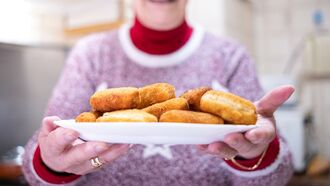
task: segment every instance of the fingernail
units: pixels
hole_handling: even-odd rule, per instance
[[[108,148],[102,145],[96,145],[98,146],[94,146],[96,147],[94,148],[97,153],[99,153],[103,152]]]

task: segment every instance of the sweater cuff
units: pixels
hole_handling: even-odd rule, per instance
[[[265,168],[271,165],[276,159],[279,153],[280,149],[280,145],[278,136],[276,136],[274,140],[270,143],[263,159],[258,167],[259,168],[257,168],[253,170],[249,170],[243,169],[234,164],[231,160],[224,160],[229,166],[237,170],[244,171],[251,171],[260,170]],[[252,167],[256,164],[257,164],[262,155],[252,159],[235,159],[237,163],[238,163],[246,167]]]
[[[36,173],[39,177],[41,179],[46,182],[53,184],[66,184],[71,182],[79,178],[80,176],[81,175],[77,175],[68,173],[64,173],[56,172],[52,170],[44,164],[43,160],[42,162],[41,154],[39,146],[38,146],[34,154],[33,161],[33,167]]]

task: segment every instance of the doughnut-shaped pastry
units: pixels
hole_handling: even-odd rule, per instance
[[[100,117],[95,121],[98,122],[157,122],[158,120],[155,116],[144,111],[136,109],[129,109],[127,110],[121,110],[110,112],[104,113],[102,117]]]
[[[200,111],[200,100],[203,95],[208,91],[212,89],[208,87],[200,87],[198,88],[189,90],[184,93],[179,97],[184,98],[188,101],[189,107],[191,110]]]
[[[161,122],[170,122],[189,123],[193,123],[212,124],[223,124],[224,122],[225,121],[221,118],[217,116],[212,114],[194,111],[180,110],[171,110],[162,114],[159,120]]]
[[[257,119],[256,108],[253,103],[245,99],[233,94],[229,93],[212,90],[210,90],[203,95],[200,102],[200,109],[205,112],[211,113],[219,116],[225,120],[232,124],[237,124],[252,125],[256,123]]]
[[[77,122],[95,122],[98,117],[102,115],[101,113],[94,111],[92,112],[84,112],[78,115],[75,120]]]
[[[92,95],[90,99],[90,103],[93,109],[99,111],[104,112],[115,111],[113,110],[131,109],[136,108],[140,103],[140,101],[139,92],[137,88],[131,87],[124,87],[122,88],[113,88],[100,91],[97,92]]]
[[[156,103],[159,103],[165,101],[169,99],[175,98],[175,87],[167,83],[155,83],[157,84],[152,84],[141,88],[139,89],[140,99],[141,100],[140,104],[138,108],[143,108],[147,107]]]
[[[189,108],[188,104],[186,99],[182,98],[174,98],[163,102],[152,105],[143,109],[141,110],[143,110],[151,114],[152,114],[158,118],[164,113],[170,110],[188,110]]]

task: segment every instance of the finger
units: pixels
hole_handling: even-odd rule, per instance
[[[256,103],[257,111],[257,113],[268,117],[272,116],[276,109],[280,106],[293,94],[294,90],[294,88],[293,87],[289,85],[285,85],[274,89],[268,93]]]
[[[67,169],[90,161],[90,159],[97,157],[104,152],[110,148],[110,147],[107,143],[101,142],[84,142],[86,143],[76,145],[67,151],[63,156],[64,163],[67,167],[63,167]]]
[[[81,144],[86,143],[86,141],[84,141],[79,138],[75,140],[72,144],[72,146],[75,146]]]
[[[71,147],[73,142],[78,139],[79,135],[79,133],[71,129],[68,129],[60,127],[49,133],[49,134],[44,145],[46,145],[51,152],[57,155],[58,155],[64,152],[67,148]]]
[[[104,164],[107,164],[113,161],[119,157],[121,155],[127,152],[130,147],[129,145],[125,145],[115,144],[117,145],[112,145],[104,152],[98,156],[100,162]],[[96,168],[92,166],[90,158],[84,162],[78,165],[71,167],[72,172],[76,174],[83,175],[92,172],[96,170]],[[96,156],[92,157],[93,158]]]
[[[235,157],[238,153],[236,150],[230,147],[226,144],[222,142],[214,142],[216,143],[209,144],[207,149],[210,153],[221,156],[223,158],[231,158]]]
[[[48,134],[60,126],[55,125],[53,122],[57,120],[60,120],[60,118],[56,116],[48,116],[50,117],[45,117],[42,121],[42,125],[39,136],[42,137],[44,137],[48,135]]]
[[[108,163],[113,161],[122,155],[128,152],[128,151],[131,147],[131,145],[127,144],[118,144],[111,146],[111,148],[99,156],[99,157],[103,163]]]
[[[258,121],[259,127],[252,129],[246,132],[244,136],[248,140],[252,143],[255,144],[264,144],[269,143],[274,139],[276,135],[276,131],[274,118],[263,118]]]
[[[238,151],[239,154],[245,154],[250,152],[255,146],[255,145],[246,139],[243,134],[239,133],[234,133],[225,137],[224,142],[228,144],[229,146],[237,151]]]

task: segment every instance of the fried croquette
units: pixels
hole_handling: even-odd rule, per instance
[[[157,103],[163,102],[170,99],[175,98],[175,87],[167,83],[155,83],[157,84],[152,84],[141,88],[139,89],[140,99],[141,101],[139,106],[137,107],[141,109]]]
[[[141,110],[143,110],[154,115],[158,118],[164,113],[170,110],[188,110],[189,108],[187,100],[183,98],[173,98],[166,101],[152,105]]]
[[[179,110],[171,110],[162,114],[159,120],[161,122],[171,122],[188,123],[192,123],[211,124],[223,124],[224,122],[225,121],[221,118],[217,116],[212,114],[195,111]]]
[[[83,113],[76,117],[76,122],[114,122],[125,121],[138,122],[157,122],[158,119],[163,122],[165,121],[172,122],[207,123],[224,123],[224,119],[226,123],[235,124],[240,124],[251,125],[256,123],[257,119],[256,109],[253,103],[245,99],[230,93],[212,90],[208,87],[201,87],[187,91],[178,98],[175,98],[175,87],[167,83],[155,83],[141,88],[127,87],[117,88],[113,88],[97,92],[90,97],[90,103],[92,107],[92,111]],[[105,113],[100,118],[98,112]],[[189,109],[194,111],[186,111]]]
[[[100,112],[94,111],[92,112],[84,112],[78,115],[75,120],[77,122],[95,122],[98,117],[102,115]]]
[[[126,110],[120,110],[111,112],[107,112],[103,114],[104,115],[100,117],[95,121],[98,122],[157,122],[158,120],[155,116],[144,111],[136,109],[130,109]]]
[[[200,111],[200,100],[203,95],[208,91],[212,89],[208,87],[200,87],[198,88],[189,90],[184,93],[179,97],[184,98],[188,101],[188,102],[190,110]]]
[[[93,109],[99,111],[104,112],[115,111],[113,110],[131,109],[136,108],[140,103],[139,91],[137,88],[131,87],[125,87],[121,88],[113,88],[100,91],[97,92],[92,95],[90,99],[90,103]]]
[[[205,112],[211,113],[219,116],[225,120],[232,124],[237,124],[252,125],[256,123],[257,119],[256,108],[253,103],[245,99],[233,94],[229,93],[212,90],[210,90],[203,95],[200,102],[200,109]]]

